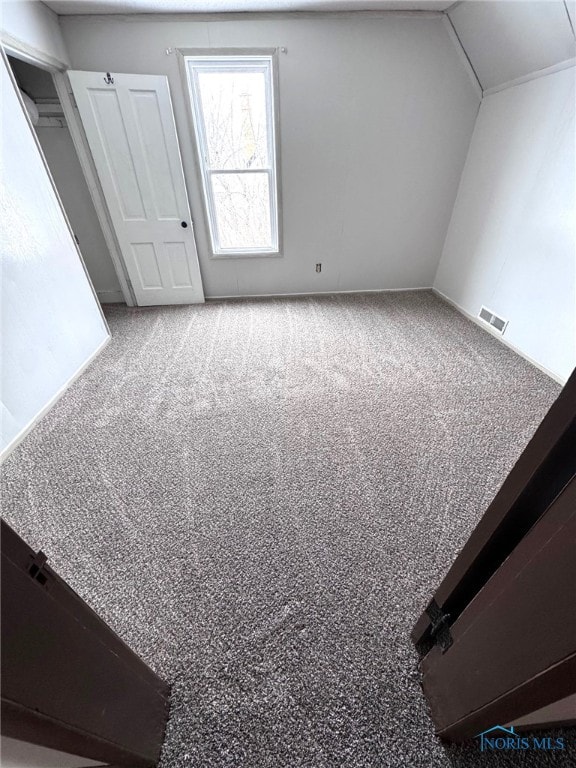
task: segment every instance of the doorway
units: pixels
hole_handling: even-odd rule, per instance
[[[118,277],[108,249],[94,205],[72,138],[71,134],[51,72],[9,54],[8,60],[26,107],[80,250],[89,276],[101,304],[124,302],[124,297]]]
[[[86,270],[101,304],[121,302],[141,306],[202,303],[204,298],[198,257],[167,78],[163,76],[89,72],[68,70],[65,77],[35,60],[21,57],[12,49],[6,56],[82,256]]]

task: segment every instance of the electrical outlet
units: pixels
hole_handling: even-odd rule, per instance
[[[321,263],[317,263],[315,268],[317,273],[320,273],[322,268],[322,264]]]

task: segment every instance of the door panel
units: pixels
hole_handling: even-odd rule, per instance
[[[442,614],[449,616],[453,623],[547,508],[550,503],[576,473],[576,453],[573,449],[576,439],[576,370],[566,384],[481,519],[434,594],[434,601]],[[432,623],[429,607],[420,617],[412,633],[413,642],[424,645],[429,642]]]
[[[98,139],[104,152],[101,158],[102,172],[97,162],[98,173],[101,177],[107,164],[111,176],[113,201],[118,205],[122,219],[144,221],[146,217],[142,196],[120,109],[116,92],[97,91],[90,91],[90,96]],[[90,142],[91,148],[94,154],[94,148]],[[107,199],[108,203],[113,202]]]
[[[164,76],[113,74],[113,82],[107,85],[105,73],[70,71],[69,77],[134,291],[138,305],[193,303],[204,301],[199,266],[167,80]]]
[[[421,663],[423,686],[438,733],[447,740],[462,741],[495,726],[528,722],[532,728],[543,728],[560,723],[576,723],[576,712],[566,706],[576,694],[576,617],[574,606],[576,519],[576,376],[574,372],[463,548],[413,630],[412,637],[425,655]]]
[[[50,567],[42,553],[35,553],[5,522],[1,521],[1,569],[2,733],[6,736],[116,765],[146,768],[157,764],[162,744],[169,710],[169,688],[89,607]]]
[[[174,242],[176,243],[165,243],[166,251],[171,272],[172,283],[178,287],[189,287],[193,284],[188,263],[187,255],[182,243]]]
[[[153,243],[133,243],[132,248],[135,266],[139,276],[141,284],[145,289],[161,289],[163,285],[157,258]]]
[[[179,220],[179,207],[167,149],[166,145],[157,96],[156,92],[141,92],[129,91],[133,109],[135,113],[143,151],[143,156],[155,208],[155,213],[158,219]]]
[[[576,618],[573,586],[576,581],[574,546],[576,539],[576,479],[573,479],[450,628],[453,643],[445,653],[436,645],[422,661],[423,689],[432,706],[432,714],[438,733],[449,739],[469,738],[485,728],[513,720],[575,692],[574,662],[576,658]],[[551,677],[556,671],[561,672],[558,679]]]

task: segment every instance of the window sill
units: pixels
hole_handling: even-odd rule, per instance
[[[218,254],[211,253],[210,258],[214,260],[229,260],[231,259],[236,260],[240,259],[269,258],[282,258],[283,256],[282,252],[278,251],[272,252],[245,252]]]

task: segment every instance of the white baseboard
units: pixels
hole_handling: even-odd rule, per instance
[[[552,379],[561,385],[565,385],[567,380],[547,368],[524,352],[519,348],[511,343],[504,337],[474,316],[436,288],[433,286],[432,291],[440,298],[493,337]]]
[[[73,376],[65,383],[49,401],[36,415],[12,440],[0,453],[0,463],[4,461],[7,457],[19,444],[45,415],[49,412],[58,401],[69,388],[81,375],[106,346],[109,342],[111,338],[109,334],[105,339],[89,357]]]
[[[303,292],[283,293],[253,294],[227,295],[205,296],[206,301],[237,299],[280,298],[301,297],[308,297],[334,295],[361,294],[372,294],[423,291],[432,291],[432,286],[425,287],[380,289],[335,290],[331,291]]]
[[[114,303],[124,303],[125,299],[122,291],[119,290],[115,291],[97,291],[97,296],[101,304]]]

